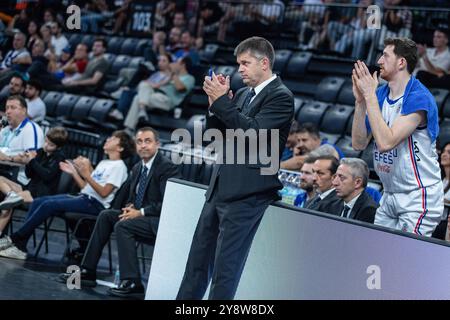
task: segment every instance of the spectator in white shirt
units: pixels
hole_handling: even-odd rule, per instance
[[[66,37],[62,34],[62,30],[61,26],[59,22],[56,21],[52,23],[51,28],[52,37],[51,39],[51,43],[54,48],[54,53],[58,58],[61,54],[64,48],[66,48],[69,44],[69,43]]]
[[[33,120],[34,122],[39,123],[45,118],[46,112],[46,106],[40,96],[42,89],[41,83],[33,79],[28,82],[25,90],[25,94],[27,103],[27,111],[29,119]]]
[[[443,76],[450,68],[450,52],[448,46],[448,35],[446,30],[442,29],[438,29],[434,31],[433,40],[433,48],[429,48],[425,45],[418,45],[418,51],[420,58],[418,65],[415,71],[419,78],[428,76],[433,75],[439,77]],[[419,73],[428,73],[428,75],[419,75]]]

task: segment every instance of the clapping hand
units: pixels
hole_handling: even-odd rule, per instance
[[[352,78],[356,87],[356,93],[354,89],[355,99],[362,101],[361,96],[365,99],[369,98],[371,96],[376,94],[376,90],[378,86],[378,82],[377,71],[375,71],[372,76],[364,62],[358,60],[355,64],[355,68],[353,70],[352,74]]]
[[[67,160],[63,162],[61,162],[60,161],[59,166],[62,171],[67,173],[73,176],[73,175],[77,173],[77,170],[74,165],[72,161],[71,160]]]

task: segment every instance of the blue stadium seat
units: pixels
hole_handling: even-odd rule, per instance
[[[71,113],[70,119],[81,121],[87,117],[92,107],[95,103],[97,99],[94,97],[80,97],[79,99],[74,106]]]
[[[110,53],[106,53],[105,52],[104,57],[107,61],[109,64],[110,67],[116,58],[117,56],[117,55]]]
[[[282,75],[284,76],[285,74],[287,78],[301,78],[305,73],[307,69],[309,63],[312,57],[312,53],[308,52],[298,52],[293,54],[290,58],[286,68],[286,72]]]
[[[73,51],[76,47],[79,43],[81,43],[83,36],[83,34],[79,33],[72,33],[70,34],[66,34],[66,36]],[[89,49],[90,51],[90,48]]]
[[[56,117],[56,111],[58,104],[61,99],[63,95],[63,93],[61,92],[49,91],[43,99],[44,102],[46,106],[46,113],[47,117]]]
[[[124,38],[115,36],[110,38],[107,41],[107,51],[110,53],[116,54],[120,54],[121,52],[122,43],[124,42]]]
[[[235,73],[237,68],[234,66],[219,66],[214,69],[215,74],[222,74],[225,76],[230,76],[230,79],[234,73]],[[231,82],[231,79],[230,80]]]
[[[322,102],[314,101],[310,101],[312,102],[307,102],[301,109],[298,114],[296,119],[300,124],[309,122],[313,123],[319,127],[323,117],[329,106],[330,105]]]
[[[131,58],[130,56],[124,55],[118,55],[115,59],[110,66],[110,68],[108,74],[115,75],[117,75],[122,68],[126,68],[130,64]]]
[[[435,98],[438,109],[440,116],[444,111],[445,113],[444,107],[446,100],[450,100],[449,90],[435,88],[431,88],[430,91],[433,95]],[[446,117],[450,117],[450,110],[446,110],[446,115],[443,116]]]
[[[276,50],[275,53],[275,59],[273,69],[274,72],[281,75],[284,71],[287,64],[292,55],[292,51],[290,50]]]
[[[320,128],[321,131],[333,134],[344,134],[346,130],[347,124],[350,117],[354,113],[354,108],[349,106],[338,105],[334,105],[329,108],[325,114],[321,123]]]
[[[439,133],[438,142],[437,148],[442,150],[442,149],[447,142],[450,142],[450,119],[444,119],[440,124],[440,129]]]
[[[354,157],[359,158],[361,154],[361,151],[354,150],[352,146],[352,141],[351,137],[346,135],[347,136],[342,137],[336,144],[338,148],[339,147],[345,155],[347,157]]]
[[[199,52],[200,57],[201,61],[206,63],[209,64],[213,61],[219,48],[220,47],[216,44],[206,44],[205,48]]]
[[[341,135],[339,134],[332,134],[324,132],[321,131],[320,134],[321,139],[326,141],[331,144],[336,144],[336,143],[341,137]]]
[[[337,103],[340,104],[350,105],[354,106],[355,102],[355,100],[352,89],[352,82],[350,81],[346,81],[342,87],[337,97]]]
[[[345,80],[344,78],[336,77],[326,77],[321,81],[317,87],[316,93],[315,95],[315,99],[320,101],[334,103],[337,99],[338,94],[341,89],[342,85],[344,84]]]
[[[64,117],[71,114],[73,108],[77,102],[79,100],[80,96],[72,94],[64,93],[61,99],[58,103],[57,108],[55,113],[56,117]]]
[[[94,41],[97,36],[93,35],[84,35],[81,40],[81,43],[87,44],[89,51],[91,51]]]
[[[301,97],[295,96],[294,99],[294,118],[296,119],[298,114],[300,110],[307,101]]]
[[[121,44],[121,46],[118,51],[117,53],[119,54],[126,55],[135,55],[135,51],[139,42],[139,39],[133,38],[126,38]],[[140,49],[141,51],[139,52],[141,56],[142,54],[142,49]]]
[[[130,60],[128,67],[132,68],[136,68],[136,70],[139,66],[139,64],[145,61],[145,58],[143,57],[132,57]]]
[[[97,99],[93,106],[92,107],[89,113],[89,118],[92,118],[97,120],[98,122],[103,123],[106,121],[107,116],[111,110],[114,105],[114,101],[109,99]]]
[[[442,111],[442,116],[446,118],[450,118],[450,95],[446,100],[443,106]]]

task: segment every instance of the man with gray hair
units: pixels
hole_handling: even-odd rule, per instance
[[[369,172],[368,166],[363,160],[356,158],[343,158],[340,163],[332,182],[338,197],[342,199],[344,204],[343,209],[340,213],[341,217],[358,220],[370,223],[374,223],[375,213],[378,206],[368,193],[365,190],[368,182]]]

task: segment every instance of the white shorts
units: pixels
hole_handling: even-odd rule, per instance
[[[434,185],[405,193],[391,193],[385,192],[380,201],[380,206],[376,212],[374,224],[429,237],[431,236],[435,228],[440,222],[444,208],[443,191],[443,186],[441,182]]]

